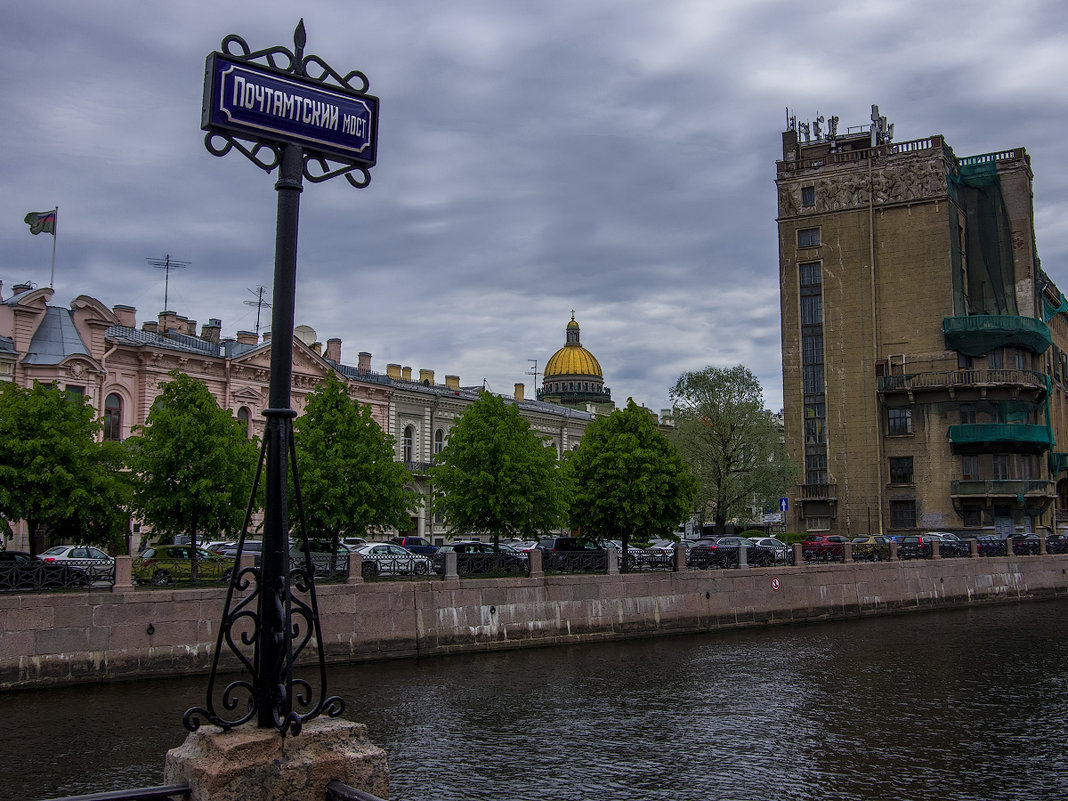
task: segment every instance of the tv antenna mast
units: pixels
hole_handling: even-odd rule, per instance
[[[264,299],[265,287],[259,285],[255,290],[249,289],[248,291],[258,298],[254,301],[245,300],[243,304],[257,307],[257,314],[255,331],[258,340],[260,329],[260,322],[261,312],[263,308],[271,308],[272,304]]]
[[[162,258],[145,258],[149,265],[158,269],[163,269],[165,273],[165,290],[163,310],[168,312],[169,274],[172,269],[183,269],[189,266],[191,262],[174,260],[167,254]]]
[[[537,382],[539,373],[538,368],[538,359],[528,359],[528,361],[532,366],[525,374],[533,376],[534,382],[533,380],[535,395],[537,392]]]

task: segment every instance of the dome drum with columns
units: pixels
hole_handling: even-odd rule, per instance
[[[604,380],[600,364],[593,354],[580,344],[580,327],[573,315],[566,327],[566,344],[550,357],[543,373],[543,386],[537,393],[537,399],[573,408],[580,408],[599,414],[609,413],[614,409],[610,389],[604,387]]]

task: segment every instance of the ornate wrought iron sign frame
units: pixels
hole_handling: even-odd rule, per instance
[[[303,723],[322,714],[337,716],[345,709],[343,700],[327,694],[325,657],[315,593],[314,572],[300,491],[293,434],[294,411],[290,408],[299,201],[303,178],[316,183],[342,174],[356,189],[368,186],[376,154],[378,99],[367,94],[368,80],[357,70],[342,76],[316,55],[304,56],[305,33],[302,19],[295,30],[293,51],[280,46],[252,52],[242,38],[232,34],[223,39],[222,50],[208,56],[203,119],[206,149],[218,157],[236,149],[268,173],[279,167],[274,296],[273,300],[270,394],[260,460],[243,527],[214,652],[205,705],[186,711],[183,724],[192,732],[206,721],[227,730],[255,719],[259,728],[277,728],[283,736],[299,734]],[[259,565],[242,567],[241,560],[261,477],[264,481],[263,547]],[[288,475],[292,480],[304,559],[299,567],[290,569]],[[318,660],[318,692],[310,680],[294,677],[294,666],[313,641]],[[216,681],[221,669],[243,669],[240,677],[222,686]],[[334,122],[344,135],[338,141]]]

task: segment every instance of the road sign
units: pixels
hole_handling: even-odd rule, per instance
[[[204,131],[226,132],[284,143],[299,144],[307,150],[371,166],[375,165],[377,145],[378,98],[352,90],[331,86],[214,52],[207,57],[202,125]]]
[[[788,511],[788,497],[781,497],[779,500],[779,508],[780,512],[784,512]]]
[[[778,591],[781,586],[780,580],[777,578],[771,578],[771,587],[773,591]]]

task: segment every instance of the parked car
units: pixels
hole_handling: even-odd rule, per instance
[[[101,549],[91,546],[80,546],[62,545],[50,548],[39,555],[39,559],[47,563],[56,563],[61,562],[75,565],[84,570],[92,582],[112,581],[114,577],[114,559]]]
[[[381,575],[427,575],[433,570],[432,561],[428,556],[414,553],[399,545],[392,543],[369,543],[362,546],[358,546],[353,550],[362,556],[362,574],[365,578]]]
[[[549,537],[540,539],[535,547],[542,552],[543,570],[559,572],[602,572],[607,570],[607,551],[573,537]]]
[[[392,544],[398,545],[413,553],[428,555],[435,553],[439,546],[434,545],[427,539],[423,537],[413,536],[399,536],[388,540]]]
[[[65,562],[47,562],[33,558],[27,552],[0,550],[0,591],[24,590],[52,588],[87,588],[92,582],[86,570],[76,565]]]
[[[457,553],[457,571],[459,575],[488,573],[495,570],[501,570],[512,573],[526,573],[528,569],[529,557],[504,544],[500,544],[496,552],[491,542],[471,541],[455,541],[441,546],[431,557],[436,572],[444,574],[445,554],[449,552]]]
[[[979,556],[983,557],[994,556],[1004,556],[1007,554],[1006,541],[994,535],[983,534],[976,536],[977,546]]]
[[[804,561],[823,561],[840,560],[844,558],[844,550],[843,545],[850,539],[842,535],[827,535],[811,534],[802,539],[802,557]]]
[[[348,575],[348,555],[352,549],[343,543],[339,543],[335,555],[332,542],[323,540],[309,539],[310,554],[315,578],[343,575]],[[303,569],[305,562],[305,554],[303,546],[300,542],[294,542],[290,549],[290,569]]]
[[[850,540],[853,559],[859,561],[884,561],[889,559],[890,538],[880,535],[861,535],[854,537]]]
[[[1063,554],[1068,553],[1068,535],[1062,534],[1052,534],[1047,537],[1046,549],[1048,554]]]
[[[746,564],[756,566],[766,566],[774,564],[776,556],[774,549],[758,546],[747,538],[732,536],[697,541],[691,548],[687,557],[688,565],[695,568],[720,567],[736,567],[740,561],[739,549],[745,548]]]
[[[781,564],[789,564],[791,560],[791,548],[785,542],[774,537],[755,537],[751,540],[759,547],[773,550],[775,562]]]
[[[970,546],[968,542],[962,539],[952,532],[926,532],[923,536],[939,541],[939,552],[941,557],[966,557],[970,556]]]
[[[1037,555],[1039,552],[1039,538],[1036,534],[1030,533],[1017,532],[1008,539],[1011,541],[1013,554],[1018,555]]]
[[[234,560],[200,548],[193,549],[187,545],[162,545],[146,548],[132,563],[132,577],[135,582],[143,584],[165,585],[181,580],[192,579],[192,566],[194,549],[197,559],[197,575],[199,580],[220,580],[229,579]]]

